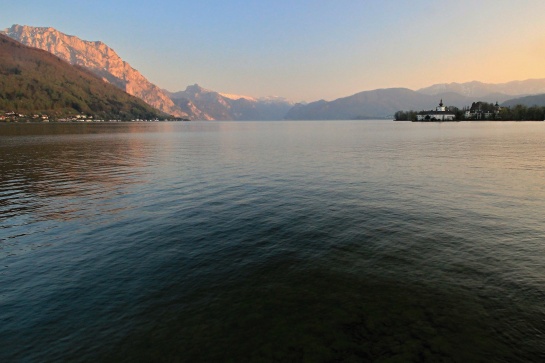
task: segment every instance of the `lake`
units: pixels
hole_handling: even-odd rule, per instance
[[[207,362],[289,361],[334,362],[388,361],[393,362],[520,362],[545,361],[545,122],[408,123],[385,121],[289,121],[281,122],[181,122],[98,124],[0,124],[0,362],[112,361]]]

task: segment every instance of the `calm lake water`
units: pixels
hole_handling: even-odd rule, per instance
[[[309,122],[224,122],[37,125],[29,124],[0,125],[0,362],[108,361],[231,362],[265,361],[520,362],[545,361],[545,123],[476,122],[419,124],[384,121]]]

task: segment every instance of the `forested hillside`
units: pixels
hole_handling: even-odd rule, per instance
[[[141,100],[134,97],[103,81],[84,69],[71,65],[48,52],[28,47],[6,36],[0,34],[0,111],[14,111],[18,113],[45,113],[55,118],[63,117],[83,113],[92,115],[96,118],[125,120],[137,118],[148,119],[168,116],[149,106]]]

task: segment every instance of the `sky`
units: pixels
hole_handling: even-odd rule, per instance
[[[330,100],[370,89],[397,87],[416,89],[439,83],[478,81],[496,83],[545,77],[545,0],[406,0],[262,0],[258,1],[228,0],[157,0],[153,1],[127,0],[42,0],[4,1],[0,14],[0,30],[15,24],[35,26],[51,26],[64,33],[77,36],[85,40],[100,40],[114,49],[121,57],[153,83],[171,91],[179,91],[194,83],[218,92],[253,96],[282,96],[294,101]]]

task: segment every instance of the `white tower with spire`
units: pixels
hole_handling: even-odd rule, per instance
[[[447,111],[446,110],[446,108],[443,103],[442,99],[441,99],[438,107],[436,107],[436,111],[443,112]]]

